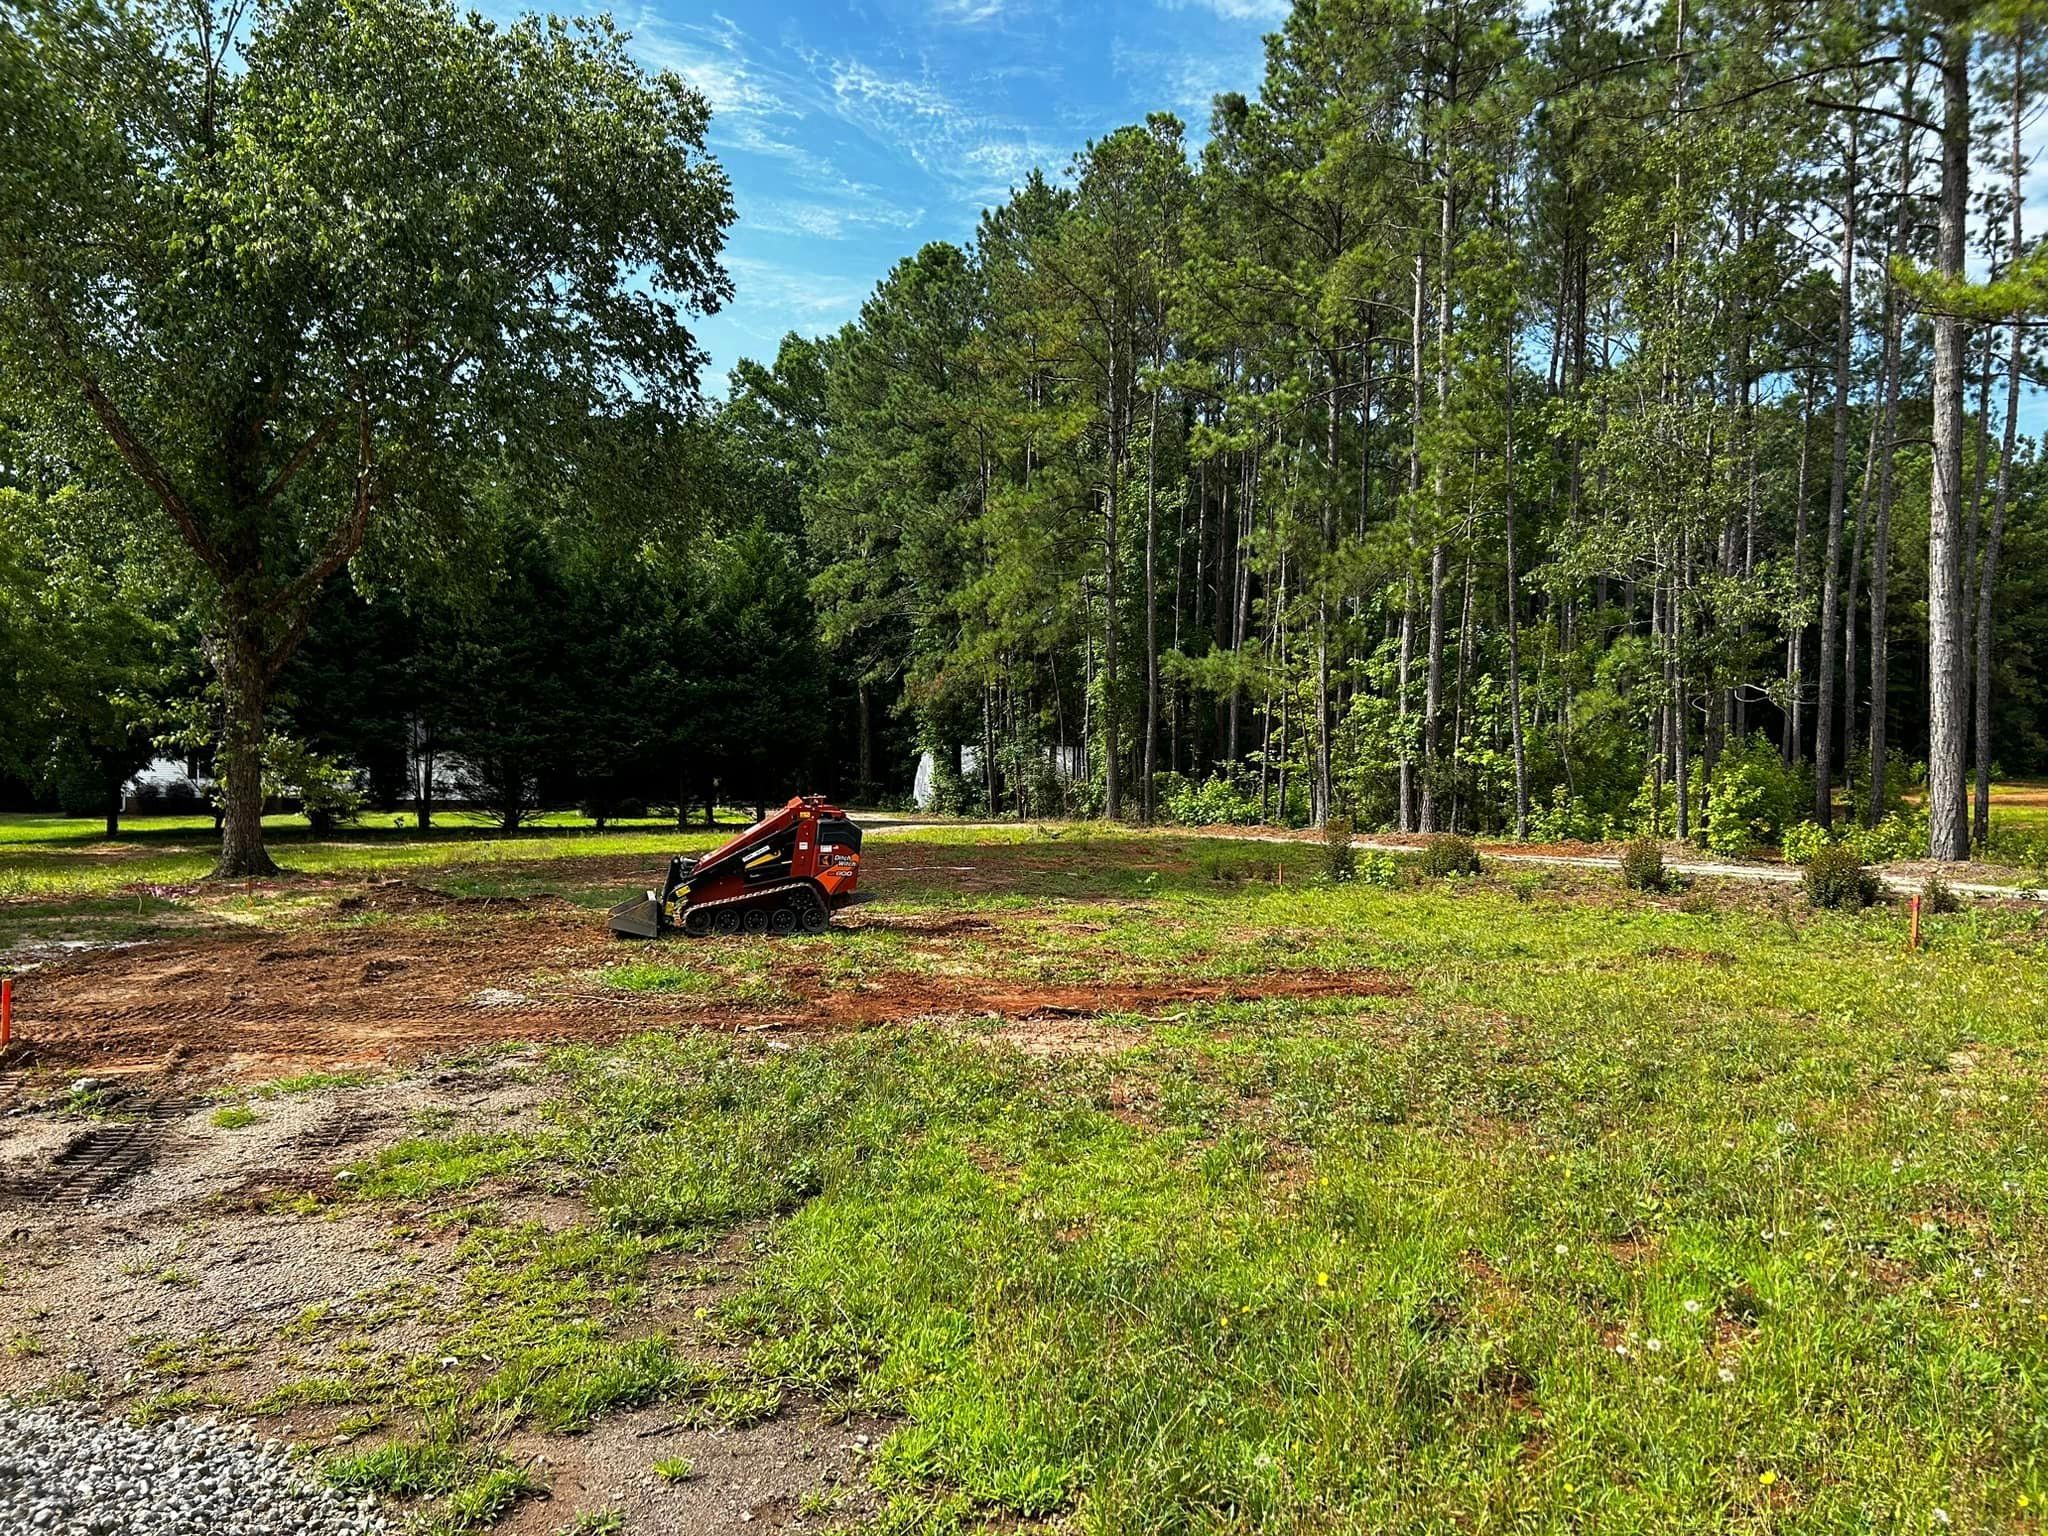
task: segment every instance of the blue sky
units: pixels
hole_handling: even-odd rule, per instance
[[[675,69],[707,95],[714,109],[709,143],[731,178],[738,216],[725,252],[737,297],[695,328],[711,355],[705,386],[722,394],[725,372],[742,357],[770,358],[784,332],[826,333],[853,316],[871,287],[898,260],[932,239],[969,240],[984,207],[999,203],[1034,164],[1056,173],[1091,139],[1162,108],[1180,114],[1196,143],[1205,137],[1210,98],[1224,89],[1255,94],[1264,68],[1261,36],[1286,15],[1286,0],[1134,0],[1098,7],[1072,0],[813,0],[780,6],[704,6],[668,1],[613,11],[645,65]]]

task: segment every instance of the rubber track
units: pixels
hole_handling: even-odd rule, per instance
[[[160,1096],[123,1111],[134,1117],[95,1123],[41,1168],[0,1183],[0,1204],[79,1205],[107,1196],[149,1168],[172,1122],[183,1119],[195,1109],[191,1101]]]
[[[813,882],[807,879],[793,879],[730,896],[688,905],[683,910],[683,921],[678,924],[682,931],[694,937],[708,937],[710,933],[695,933],[687,925],[692,914],[712,914],[729,909],[737,909],[743,913],[753,910],[774,911],[789,904],[772,898],[784,898],[798,892],[809,894],[825,911],[828,926],[830,921],[830,908],[826,907]]]

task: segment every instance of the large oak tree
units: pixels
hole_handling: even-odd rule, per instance
[[[684,321],[730,294],[717,257],[732,211],[725,175],[703,151],[706,101],[674,73],[643,73],[608,20],[526,19],[505,28],[436,0],[41,1],[0,16],[0,366],[35,404],[35,422],[73,462],[131,488],[139,515],[168,520],[190,565],[225,706],[221,744],[227,811],[218,875],[265,874],[260,756],[270,689],[304,633],[320,590],[371,542],[411,558],[458,558],[464,470],[475,450],[544,475],[575,456],[591,420],[622,410],[681,413],[694,402],[701,356]]]

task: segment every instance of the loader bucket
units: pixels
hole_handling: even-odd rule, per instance
[[[648,891],[644,895],[621,903],[610,910],[608,921],[609,932],[618,937],[656,939],[661,931],[663,913],[661,900],[656,892]]]

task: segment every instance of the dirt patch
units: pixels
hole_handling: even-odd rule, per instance
[[[1046,983],[973,975],[991,938],[1046,917],[1044,910],[960,915],[854,909],[842,922],[916,938],[922,959],[957,946],[976,955],[965,976],[894,972],[847,982],[817,946],[792,945],[777,952],[765,1001],[759,984],[644,992],[612,991],[589,979],[606,966],[638,958],[747,975],[764,939],[733,937],[639,949],[611,939],[594,909],[557,896],[464,897],[398,879],[346,885],[314,881],[303,890],[328,898],[320,912],[295,914],[289,928],[218,924],[123,948],[72,951],[19,979],[16,991],[18,1053],[7,1064],[15,1081],[26,1067],[46,1085],[80,1073],[121,1080],[174,1075],[183,1087],[264,1080],[297,1073],[402,1066],[429,1058],[523,1042],[606,1041],[651,1028],[845,1030],[913,1018],[992,1015],[1022,1020],[1124,1013],[1152,1015],[1194,1002],[1391,995],[1404,989],[1384,974],[1300,972],[1210,982]],[[626,889],[658,877],[660,861],[642,854],[556,860],[544,868],[566,889],[604,881]],[[1070,865],[1065,855],[1030,857],[992,848],[987,875],[1002,884]],[[913,850],[905,846],[876,858],[885,880]]]
[[[223,928],[118,950],[82,953],[23,977],[16,985],[16,1023],[24,1054],[10,1065],[113,1076],[175,1071],[208,1078],[249,1081],[313,1070],[347,1070],[409,1062],[433,1054],[518,1041],[612,1038],[662,1019],[659,1001],[536,995],[528,983],[533,973],[593,967],[610,957],[606,933],[586,910],[563,901],[496,902],[497,912],[447,911],[477,905],[413,889],[364,892],[354,905],[436,915],[437,923],[394,921],[311,929],[284,936],[258,929]],[[502,993],[518,998],[510,1007],[476,1000]]]
[[[788,1410],[767,1422],[740,1429],[697,1429],[675,1424],[673,1407],[657,1407],[600,1422],[574,1439],[517,1437],[507,1449],[540,1465],[551,1483],[549,1499],[523,1506],[511,1520],[493,1529],[511,1536],[539,1536],[560,1530],[575,1515],[617,1511],[631,1533],[781,1530],[804,1511],[829,1512],[831,1524],[873,1513],[874,1495],[867,1482],[867,1460],[893,1425],[872,1418],[837,1421],[808,1410]],[[671,1483],[653,1470],[655,1461],[677,1458],[690,1463],[690,1477]]]
[[[342,1204],[312,1216],[293,1213],[276,1197],[303,1190],[333,1195],[341,1165],[376,1153],[428,1119],[451,1135],[526,1123],[543,1096],[529,1060],[510,1059],[479,1067],[253,1102],[258,1120],[232,1129],[214,1125],[205,1105],[165,1117],[151,1164],[102,1198],[61,1207],[45,1202],[0,1208],[0,1340],[0,1399],[57,1387],[98,1401],[111,1413],[252,1413],[257,1431],[320,1452],[353,1443],[345,1422],[359,1407],[305,1400],[298,1388],[348,1364],[415,1359],[437,1347],[435,1316],[462,1305],[468,1273],[455,1233],[412,1219],[416,1212]],[[789,1403],[776,1417],[740,1430],[685,1427],[674,1403],[600,1419],[581,1435],[516,1434],[503,1447],[552,1486],[547,1497],[523,1504],[499,1529],[517,1536],[559,1531],[580,1515],[619,1511],[632,1532],[777,1529],[803,1511],[854,1521],[874,1512],[867,1460],[894,1425],[873,1418],[837,1419],[808,1403]],[[646,1315],[628,1326],[667,1331],[688,1354],[736,1356],[738,1349],[700,1338],[697,1310],[743,1284],[760,1233],[742,1227],[707,1256],[678,1254],[658,1259]],[[486,1191],[504,1217],[560,1230],[592,1221],[587,1205],[565,1194],[507,1186]],[[34,1111],[9,1121],[6,1166],[29,1162],[80,1134],[76,1119]],[[653,1466],[680,1457],[691,1465],[687,1479],[668,1481]]]
[[[455,1129],[494,1129],[530,1111],[541,1095],[523,1062],[509,1060],[478,1071],[257,1101],[255,1122],[232,1128],[214,1125],[210,1107],[189,1102],[140,1123],[150,1125],[150,1157],[132,1175],[93,1198],[16,1200],[0,1205],[0,1260],[10,1281],[0,1292],[0,1336],[31,1341],[32,1347],[0,1355],[0,1397],[37,1390],[61,1375],[83,1377],[93,1395],[132,1403],[181,1388],[250,1403],[296,1373],[277,1331],[310,1307],[369,1313],[393,1286],[434,1286],[452,1275],[451,1256],[412,1251],[391,1238],[377,1212],[345,1209],[316,1220],[287,1213],[273,1196],[281,1192],[331,1188],[339,1167],[405,1135],[423,1113]],[[66,1138],[100,1134],[107,1126],[39,1112],[12,1120],[8,1140],[45,1148]],[[313,1432],[318,1420],[295,1410],[276,1425],[284,1436]],[[400,1325],[377,1333],[379,1348],[416,1347]],[[32,1155],[8,1162],[10,1175],[38,1160]]]
[[[1145,1036],[1141,1030],[1108,1027],[1097,1020],[1042,1016],[1004,1023],[992,1032],[992,1038],[1031,1055],[1042,1057],[1116,1055],[1143,1042]]]

